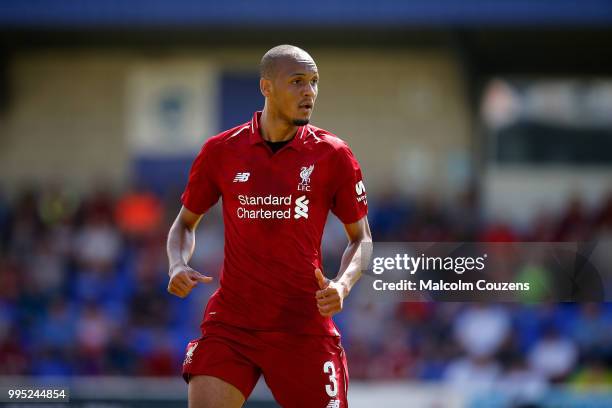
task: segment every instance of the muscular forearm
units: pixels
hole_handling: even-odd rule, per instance
[[[334,280],[343,286],[345,291],[345,295],[347,295],[355,284],[360,278],[362,274],[362,268],[369,263],[372,250],[372,242],[370,238],[365,238],[358,241],[350,242],[343,254],[340,269],[338,275]]]
[[[191,258],[194,251],[195,243],[195,230],[201,218],[201,215],[196,214],[183,207],[169,231],[167,243],[167,252],[169,260],[169,271],[170,279],[168,285],[168,292],[182,298],[186,297],[198,283],[208,283],[212,281],[212,277],[206,276],[194,270],[187,265]]]
[[[192,228],[191,230],[177,219],[172,226],[168,234],[167,247],[167,252],[169,260],[169,272],[171,275],[173,267],[185,265],[189,262],[193,254],[195,246],[195,232]]]

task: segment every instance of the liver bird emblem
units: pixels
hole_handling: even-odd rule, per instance
[[[301,176],[301,184],[305,185],[310,183],[310,177],[314,169],[314,164],[313,164],[308,167],[301,167],[300,178]]]

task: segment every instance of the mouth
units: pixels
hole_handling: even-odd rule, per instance
[[[301,110],[311,111],[313,107],[313,103],[309,102],[306,102],[302,103],[297,107]]]

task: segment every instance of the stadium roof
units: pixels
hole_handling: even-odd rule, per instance
[[[299,3],[280,0],[254,1],[250,0],[59,0],[1,0],[0,5],[0,26],[6,29],[39,29],[102,28],[165,28],[266,27],[296,28],[358,26],[365,28],[459,26],[463,27],[514,26],[609,26],[612,22],[612,1],[606,0],[411,0],[407,1],[387,0],[311,0]]]

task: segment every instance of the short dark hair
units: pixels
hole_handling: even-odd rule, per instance
[[[277,63],[281,60],[289,58],[297,59],[300,54],[304,54],[308,55],[308,53],[302,49],[293,45],[283,44],[274,47],[267,51],[262,58],[260,64],[260,75],[262,78],[271,79],[276,73]]]

